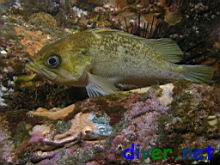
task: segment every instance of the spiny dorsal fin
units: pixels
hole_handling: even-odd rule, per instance
[[[100,33],[103,32],[123,32],[116,29],[100,28],[95,28],[97,29],[90,29],[86,31],[91,32]]]
[[[150,39],[146,40],[146,43],[151,46],[154,50],[160,54],[163,59],[172,63],[177,63],[181,61],[183,57],[183,53],[181,49],[179,47],[176,42],[171,39],[167,38],[163,38],[159,39]]]
[[[86,31],[93,33],[94,35],[98,35],[102,33],[112,33],[120,35],[126,37],[138,39],[141,40],[139,39],[144,40],[146,39],[144,38],[142,38],[138,36],[136,36],[132,34],[126,33],[126,32],[115,29],[101,28],[103,29],[96,28],[98,29],[91,29]]]

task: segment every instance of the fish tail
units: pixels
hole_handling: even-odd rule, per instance
[[[203,65],[185,65],[180,68],[182,68],[181,70],[183,71],[181,71],[185,80],[186,80],[198,83],[210,83],[213,77],[214,73],[214,69],[211,67]]]

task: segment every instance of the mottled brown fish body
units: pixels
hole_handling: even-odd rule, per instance
[[[94,59],[92,67],[92,71],[94,74],[109,78],[109,79],[117,81],[121,83],[134,84],[140,86],[153,83],[160,81],[165,81],[168,79],[179,79],[181,75],[174,72],[174,68],[178,66],[167,62],[161,59],[160,55],[156,54],[156,52],[148,45],[147,45],[146,41],[139,38],[128,38],[127,36],[119,35],[116,33],[108,33],[106,34],[99,34],[92,42],[91,47],[91,55],[94,56]]]
[[[95,29],[75,33],[69,36],[44,47],[39,53],[39,57],[27,66],[29,68],[55,82],[61,84],[86,87],[89,96],[96,96],[109,94],[119,90],[115,87],[122,84],[125,85],[132,85],[136,87],[145,86],[149,84],[162,83],[174,80],[186,80],[199,83],[204,82],[209,82],[213,75],[213,69],[209,67],[200,65],[177,65],[177,63],[181,61],[183,53],[176,43],[170,39],[146,39],[115,30]]]

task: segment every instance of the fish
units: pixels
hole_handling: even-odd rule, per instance
[[[43,47],[38,54],[31,62],[27,64],[27,68],[45,77],[51,81],[59,84],[78,87],[85,87],[89,97],[103,96],[111,94],[121,90],[129,86],[133,88],[145,87],[149,85],[158,84],[162,84],[168,82],[183,80],[190,81],[196,83],[209,83],[212,79],[214,72],[213,67],[202,65],[191,65],[179,64],[183,56],[183,52],[174,40],[169,38],[153,39],[147,39],[118,30],[110,29],[91,29],[82,31],[76,32]]]

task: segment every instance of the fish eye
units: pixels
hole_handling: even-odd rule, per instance
[[[49,56],[47,60],[47,65],[52,68],[56,68],[59,67],[59,66],[61,62],[60,56],[55,54],[54,54],[50,56]]]

